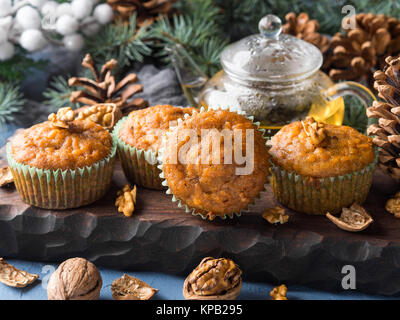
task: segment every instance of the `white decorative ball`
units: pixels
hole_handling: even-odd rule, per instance
[[[92,13],[93,5],[92,0],[73,0],[71,4],[72,10],[73,15],[78,19],[82,19],[90,15],[91,11]]]
[[[28,0],[29,4],[30,4],[35,7],[37,8],[41,8],[46,2],[48,0]]]
[[[31,29],[39,29],[41,25],[41,19],[38,11],[32,7],[30,6],[24,6],[18,10],[16,16],[16,20],[21,26],[24,30]]]
[[[0,29],[0,44],[2,44],[6,42],[7,40],[7,31],[5,29],[1,28]]]
[[[72,8],[70,3],[63,3],[59,5],[56,10],[56,16],[59,17],[63,15],[73,15]]]
[[[0,17],[4,17],[10,15],[12,11],[12,7],[11,0],[0,0]]]
[[[7,32],[9,31],[12,25],[13,20],[11,16],[6,16],[8,17],[0,18],[0,28],[5,30]]]
[[[97,34],[101,28],[101,25],[99,23],[95,22],[92,23],[88,25],[84,27],[86,28],[85,29],[81,31],[87,36],[91,36]]]
[[[19,40],[22,47],[28,51],[33,52],[33,51],[37,51],[42,49],[47,45],[47,41],[43,35],[41,31],[32,29],[28,30],[25,30],[21,35],[20,40]]]
[[[56,31],[61,34],[64,35],[69,35],[74,33],[78,30],[79,26],[79,24],[77,20],[73,17],[68,15],[63,15],[57,19],[56,26]]]
[[[96,7],[93,14],[97,21],[101,24],[106,24],[112,21],[113,17],[113,11],[111,7],[107,4],[105,3],[97,6]]]
[[[82,20],[81,25],[83,25],[80,30],[82,33],[88,36],[94,35],[95,34],[100,30],[101,26],[93,16],[89,16]]]
[[[47,16],[51,14],[55,16],[57,11],[58,5],[55,1],[46,1],[41,8],[41,11],[42,15]]]
[[[10,59],[14,54],[14,46],[13,44],[9,42],[6,42],[0,45],[0,61],[4,61]]]
[[[79,34],[73,34],[71,35],[65,36],[63,39],[63,43],[67,50],[72,51],[79,51],[83,48],[84,44],[84,38]]]

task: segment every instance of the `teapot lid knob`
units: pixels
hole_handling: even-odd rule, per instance
[[[277,39],[282,31],[282,23],[280,18],[274,15],[270,14],[265,16],[259,21],[258,27],[260,32],[263,36],[270,38],[274,38]]]

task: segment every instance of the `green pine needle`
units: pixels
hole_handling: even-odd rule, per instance
[[[102,64],[113,58],[118,61],[118,70],[121,70],[123,67],[128,66],[134,61],[142,62],[145,56],[149,56],[152,52],[149,46],[149,32],[147,26],[143,26],[138,30],[136,32],[136,14],[131,16],[129,23],[125,25],[121,23],[107,25],[97,34],[91,37],[87,41],[86,52],[90,53],[96,63]]]
[[[183,15],[174,15],[171,22],[167,17],[160,18],[158,22],[154,24],[151,34],[157,40],[154,44],[156,55],[162,58],[163,62],[170,63],[167,47],[174,44],[179,44],[189,53],[204,72],[210,76],[220,69],[219,59],[219,55],[222,50],[228,43],[227,38],[223,37],[218,26],[217,22],[220,18],[220,11],[214,4],[212,0],[190,0],[183,3],[179,3],[178,7]]]
[[[35,69],[42,69],[46,66],[46,62],[42,60],[36,61],[32,59],[27,56],[27,52],[18,46],[16,46],[15,54],[11,59],[4,61],[0,61],[0,81],[20,82],[28,75],[32,74]]]
[[[71,103],[69,99],[71,93],[78,89],[69,87],[67,78],[71,78],[69,76],[65,77],[61,76],[57,76],[52,79],[49,86],[43,94],[46,99],[44,103],[49,106],[49,112],[56,112],[60,108],[71,106],[74,109],[80,107],[80,103]]]
[[[7,123],[15,122],[15,115],[21,111],[24,105],[25,101],[18,85],[14,82],[0,82],[0,130]]]

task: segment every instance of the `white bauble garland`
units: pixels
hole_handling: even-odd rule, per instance
[[[37,10],[30,6],[24,6],[18,10],[15,18],[16,20],[24,30],[33,29],[39,29],[41,25],[41,18],[39,13]]]
[[[10,15],[12,11],[12,5],[11,0],[0,0],[0,17],[4,17]]]
[[[46,1],[42,6],[40,10],[43,16],[44,15],[54,14],[57,12],[58,4],[54,1]]]
[[[14,45],[10,42],[6,42],[0,45],[0,61],[4,61],[10,59],[14,54]]]
[[[37,8],[41,8],[47,1],[48,0],[28,0],[28,3],[32,6]]]
[[[93,5],[92,0],[74,0],[71,2],[72,14],[78,19],[83,19],[89,16],[93,9]]]
[[[104,3],[97,6],[94,11],[94,16],[99,23],[102,24],[107,24],[111,22],[113,18],[113,11],[111,7],[107,4]]]
[[[63,39],[64,46],[69,50],[72,51],[79,51],[83,48],[84,44],[84,39],[82,35],[78,34],[74,34],[66,36]]]
[[[58,33],[62,35],[69,35],[77,32],[79,25],[78,21],[73,17],[69,15],[62,15],[62,16],[58,18],[56,24],[56,28],[55,28]]]
[[[113,18],[113,9],[106,3],[99,3],[99,0],[70,0],[69,2],[59,3],[53,0],[0,0],[0,60],[3,61],[9,59],[14,55],[15,49],[15,43],[30,52],[41,50],[50,43],[58,45],[63,45],[67,50],[76,51],[81,50],[84,45],[84,39],[83,35],[88,36],[94,35],[100,30],[101,26],[111,22]]]
[[[31,30],[26,30],[21,34],[20,41],[21,46],[25,49],[30,52],[37,51],[42,49],[48,44],[46,38],[45,38],[40,30],[30,29]]]
[[[73,15],[72,7],[70,3],[61,3],[56,9],[56,16],[59,17],[63,15]]]
[[[7,31],[5,29],[1,28],[0,29],[0,44],[2,44],[6,42],[7,40]]]

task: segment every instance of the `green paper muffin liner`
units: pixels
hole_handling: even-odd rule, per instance
[[[274,164],[271,159],[271,185],[275,196],[280,203],[296,211],[314,215],[324,215],[328,212],[332,214],[340,213],[343,207],[349,207],[355,202],[361,204],[365,201],[371,187],[373,176],[377,161],[377,156],[373,162],[361,170],[344,175],[324,178],[316,178],[304,176],[296,173],[287,171]]]
[[[160,148],[158,158],[158,167],[161,172],[160,177],[162,180],[162,185],[167,189],[165,194],[172,195],[172,202],[176,202],[178,207],[184,209],[186,213],[192,214],[194,216],[200,216],[204,220],[208,220],[208,214],[195,208],[190,207],[182,200],[175,196],[170,189],[167,181],[164,176],[162,168],[162,161],[164,148]],[[259,195],[253,199],[253,201],[249,203],[247,207],[243,209],[238,212],[227,213],[222,216],[218,215],[216,216],[224,220],[228,217],[232,219],[236,216],[239,217],[244,213],[249,211],[249,206],[255,204],[255,202],[261,198],[263,192],[265,192],[268,184],[264,184],[264,189],[260,191]],[[265,136],[265,130],[259,127],[261,123],[257,122],[254,122],[254,116],[247,116],[245,112],[237,110],[227,109],[228,110],[239,114],[244,116],[252,122],[262,134],[263,140],[268,140],[268,137]],[[183,120],[178,118],[178,124],[190,116],[186,114]],[[199,112],[206,112],[205,108],[201,106]],[[166,134],[169,135],[169,133]]]
[[[114,142],[110,153],[106,158],[91,165],[82,168],[62,170],[45,169],[41,169],[20,163],[13,159],[11,152],[11,146],[9,142],[7,145],[7,158],[10,169],[13,175],[15,186],[22,200],[26,203],[33,206],[49,209],[64,209],[80,207],[91,203],[101,198],[110,187],[115,159],[116,151],[116,145]]]
[[[125,175],[129,181],[136,184],[147,188],[159,190],[165,189],[159,176],[160,175],[160,171],[157,166],[158,162],[157,157],[158,153],[151,150],[143,150],[132,146],[126,143],[119,138],[119,132],[128,117],[126,116],[119,121],[116,125],[112,135],[117,147],[117,152]]]

